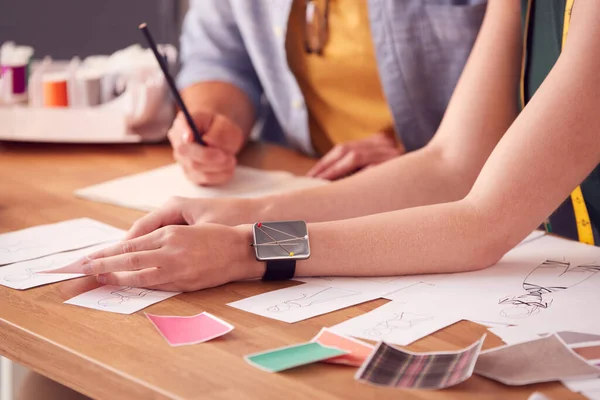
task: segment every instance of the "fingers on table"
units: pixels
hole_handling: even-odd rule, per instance
[[[136,271],[126,271],[107,273],[98,275],[97,279],[99,283],[118,286],[130,286],[140,288],[147,288],[171,291],[179,291],[172,282],[172,273],[167,269],[157,267],[152,268],[148,268]],[[164,289],[168,287],[170,289]]]
[[[364,143],[360,146],[346,145],[338,145],[321,159],[313,169],[307,174],[310,176],[325,179],[334,179],[339,178],[354,172],[357,170],[366,166],[373,165],[386,161],[399,155],[400,151],[396,147],[373,145],[368,143]]]
[[[134,222],[134,223],[127,233],[126,240],[130,240],[147,235],[162,227],[170,225],[178,225],[187,223],[183,213],[187,200],[179,197],[173,197],[163,206],[160,209],[148,214]]]

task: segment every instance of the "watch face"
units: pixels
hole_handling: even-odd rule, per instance
[[[307,259],[310,255],[310,250],[308,237],[307,226],[304,221],[283,221],[279,222],[269,222],[257,223],[253,225],[254,239],[254,245],[256,253],[256,259],[261,260],[294,259]]]

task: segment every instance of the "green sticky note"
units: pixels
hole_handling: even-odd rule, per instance
[[[316,342],[309,342],[254,354],[245,357],[246,361],[256,367],[269,372],[280,372],[292,368],[317,362],[341,355],[348,354],[348,352],[343,350],[324,346]]]

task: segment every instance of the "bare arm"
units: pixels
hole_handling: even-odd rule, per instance
[[[264,219],[297,218],[315,222],[349,218],[424,205],[453,201],[463,198],[469,191],[485,161],[503,134],[517,115],[516,104],[521,51],[520,16],[517,1],[512,8],[494,1],[489,4],[481,31],[438,132],[429,145],[422,149],[327,186],[253,201],[253,209],[259,208],[258,214]]]
[[[554,210],[600,161],[600,114],[597,109],[600,99],[600,54],[594,50],[600,40],[600,5],[592,0],[579,0],[573,12],[571,28],[565,50],[546,80],[490,156],[470,192],[463,200],[337,222],[314,224],[309,228],[313,238],[313,257],[300,265],[300,275],[321,275],[326,274],[377,275],[448,272],[481,268],[495,262]]]
[[[525,109],[510,127],[485,164],[468,194],[460,200],[332,222],[313,223],[308,226],[311,237],[311,259],[298,263],[296,275],[389,275],[456,272],[482,268],[495,262],[554,210],[600,161],[600,114],[597,109],[600,99],[600,53],[594,51],[600,41],[600,5],[594,0],[578,0],[573,13],[571,29],[565,50],[556,65]],[[250,245],[250,228],[246,225],[231,227],[214,224],[191,224],[187,226],[169,226],[135,238],[92,256],[87,262],[87,273],[98,274],[101,283],[141,287],[150,286],[167,290],[197,290],[235,280],[262,276],[265,266],[255,260]],[[519,34],[519,0],[491,0],[477,50],[516,48]],[[498,133],[487,129],[487,122],[482,116],[495,117],[504,112],[476,106],[477,116],[465,106],[463,124],[480,121],[479,136],[462,134],[474,131],[468,126],[446,137],[447,145],[455,149],[463,148],[465,152],[454,156],[484,161]],[[469,98],[467,79],[463,80],[458,97]],[[445,120],[446,126],[461,122],[461,114],[455,114]],[[507,63],[511,75],[518,57],[513,54]],[[472,62],[468,74],[484,78],[486,74],[474,69]],[[489,100],[490,93],[484,92],[480,102],[474,96],[474,106]],[[489,59],[495,77],[505,76]],[[491,71],[483,60],[478,60],[481,71]],[[351,194],[356,198],[368,195],[357,190]],[[176,216],[170,220],[180,223],[188,222]],[[506,98],[508,111],[515,100]],[[489,101],[488,106],[497,107],[503,104]],[[504,31],[503,38],[491,33]],[[174,208],[163,212],[182,213]],[[155,268],[157,262],[168,268]],[[468,137],[474,144],[463,144]]]
[[[259,107],[262,88],[240,32],[230,0],[190,0],[190,6],[184,20],[180,42],[182,67],[177,80],[185,102],[192,114],[204,113],[222,115],[238,125],[245,135],[249,134],[255,119],[255,111]]]

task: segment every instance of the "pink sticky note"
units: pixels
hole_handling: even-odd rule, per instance
[[[145,314],[171,346],[191,345],[205,342],[221,336],[233,330],[234,326],[206,312],[193,316],[162,316]]]

